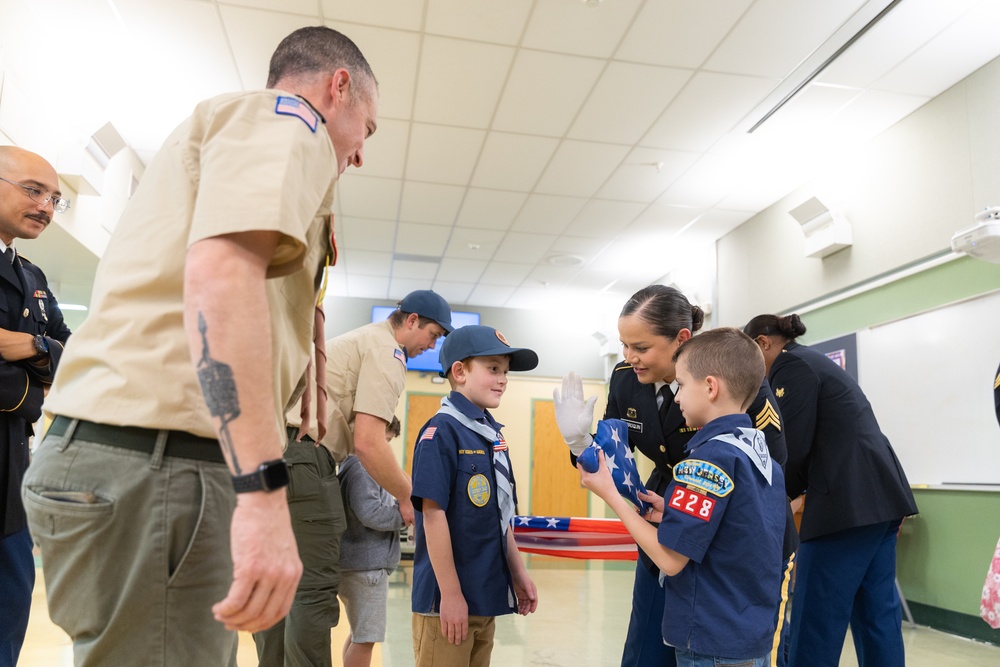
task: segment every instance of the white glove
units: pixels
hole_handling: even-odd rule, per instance
[[[553,390],[553,397],[556,420],[561,434],[574,455],[579,456],[591,443],[593,439],[590,433],[597,395],[584,400],[584,395],[582,378],[572,371],[562,379],[562,392],[557,388]]]

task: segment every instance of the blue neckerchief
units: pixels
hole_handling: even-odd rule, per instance
[[[751,419],[746,413],[732,415],[724,415],[713,420],[706,425],[689,441],[687,450],[690,454],[707,441],[713,439],[727,443],[742,451],[770,486],[772,478],[772,462],[763,433],[753,428]]]

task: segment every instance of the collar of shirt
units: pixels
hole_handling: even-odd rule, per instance
[[[5,253],[8,248],[14,248],[12,243],[9,247],[0,239],[0,254]],[[12,264],[13,262],[13,258],[17,252],[15,247],[14,252],[14,254],[11,259]]]
[[[712,420],[698,431],[687,444],[686,449],[687,452],[692,452],[704,443],[720,434],[733,432],[740,427],[747,428],[752,428],[753,424],[749,416],[745,413],[725,415]]]
[[[494,428],[498,431],[502,430],[504,425],[496,421],[489,412],[474,405],[471,401],[458,391],[452,391],[448,397],[453,407],[472,420],[483,421]]]

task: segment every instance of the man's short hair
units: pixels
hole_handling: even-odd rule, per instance
[[[750,337],[737,329],[729,327],[723,327],[706,331],[693,337],[678,347],[673,356],[675,362],[683,358],[689,373],[697,380],[713,375],[723,381],[730,396],[746,409],[758,392],[765,375],[765,362],[760,348]]]
[[[267,85],[270,89],[284,79],[302,77],[323,73],[330,73],[340,68],[346,69],[356,83],[350,88],[355,100],[362,91],[370,90],[373,94],[377,87],[377,81],[367,60],[354,42],[340,32],[324,26],[311,26],[298,29],[290,34],[281,41],[271,57]]]

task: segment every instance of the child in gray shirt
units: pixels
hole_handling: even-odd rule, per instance
[[[341,540],[339,561],[342,577],[339,593],[346,611],[351,630],[343,649],[343,664],[347,667],[366,667],[370,665],[375,642],[384,642],[386,632],[388,577],[400,562],[399,531],[404,525],[397,500],[375,482],[355,455],[350,455],[340,463],[338,474],[346,512],[347,526]],[[400,433],[400,424],[395,416],[386,431],[387,442]]]

